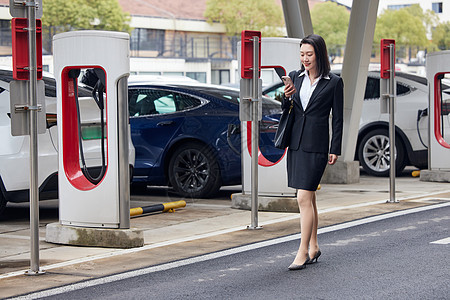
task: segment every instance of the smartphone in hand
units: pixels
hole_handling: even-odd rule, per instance
[[[286,86],[289,85],[294,86],[294,85],[290,77],[288,76],[282,76],[282,80],[283,82]]]

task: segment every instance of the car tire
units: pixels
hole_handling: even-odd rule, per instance
[[[364,136],[359,144],[358,151],[358,158],[363,168],[369,175],[380,176],[388,176],[390,172],[389,142],[389,134],[387,129],[376,129],[369,132]],[[400,139],[396,137],[396,174],[400,174],[406,166],[406,160],[404,147]]]
[[[208,146],[197,143],[186,143],[177,148],[171,157],[169,165],[169,180],[174,190],[181,196],[193,198],[204,198],[209,197],[217,193],[221,185],[220,168],[211,150]]]

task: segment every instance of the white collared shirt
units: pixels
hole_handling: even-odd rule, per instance
[[[308,74],[306,70],[299,75],[299,77],[304,76],[304,77],[301,88],[300,87],[299,95],[303,109],[304,110],[306,110],[312,94],[317,86],[317,85],[321,78],[322,80],[322,76],[321,76],[317,78],[316,79],[312,85]],[[324,79],[330,79],[329,76],[325,76]]]

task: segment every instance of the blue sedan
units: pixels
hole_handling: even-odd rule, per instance
[[[136,82],[129,84],[129,107],[131,134],[136,153],[133,180],[134,185],[172,186],[175,191],[182,196],[199,198],[213,196],[222,186],[241,184],[241,144],[239,110],[239,90],[210,85],[189,83],[169,84]],[[260,124],[260,149],[269,160],[276,161],[283,155],[283,151],[273,147],[273,140],[281,112],[280,103],[264,96],[263,103],[263,119]]]

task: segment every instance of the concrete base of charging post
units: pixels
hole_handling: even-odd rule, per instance
[[[321,181],[321,184],[347,184],[359,182],[359,161],[343,162],[338,161],[335,165],[328,165]],[[258,211],[285,212],[299,212],[298,204],[296,198],[296,197],[270,196],[258,196]],[[242,209],[247,210],[251,210],[251,194],[245,194],[237,193],[232,195],[232,208]]]
[[[297,202],[296,197],[269,196],[258,196],[258,211],[283,212],[299,212],[299,208]],[[251,210],[251,194],[245,194],[237,193],[232,195],[232,208],[247,210]]]
[[[120,229],[98,228],[77,227],[75,226],[62,225],[58,223],[51,223],[46,226],[46,241],[50,243],[80,246],[114,248],[129,248],[142,247],[144,244],[144,238],[143,231],[139,229]]]
[[[450,182],[450,171],[429,170],[428,170],[421,170],[420,173],[420,181],[433,182]]]
[[[355,161],[347,162],[338,161],[333,165],[327,165],[323,176],[321,182],[323,184],[331,183],[332,184],[345,184],[358,183],[360,178],[360,169],[359,162]]]

